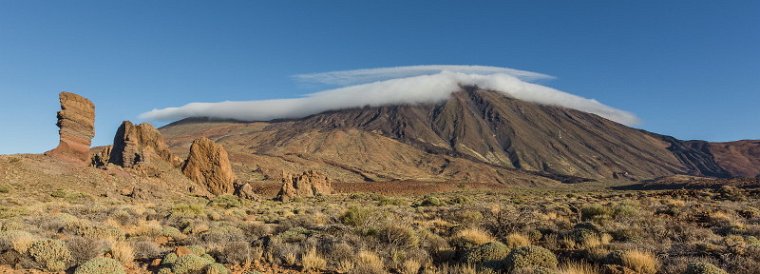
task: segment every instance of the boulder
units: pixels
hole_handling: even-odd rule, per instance
[[[194,141],[191,146],[189,155],[182,169],[183,173],[192,180],[206,187],[209,192],[216,195],[229,194],[234,191],[234,183],[235,177],[229,159],[228,154],[224,148],[207,138],[203,137]]]
[[[300,175],[283,174],[282,183],[282,187],[277,197],[278,200],[286,201],[296,197],[312,197],[320,195],[327,195],[333,193],[332,185],[328,177],[325,175],[315,171],[307,171]]]
[[[78,162],[84,165],[89,164],[90,156],[89,152],[91,141],[95,134],[94,128],[95,114],[95,106],[91,101],[77,94],[62,91],[59,95],[61,110],[57,114],[58,119],[57,124],[59,128],[59,145],[54,149],[45,153],[47,155],[67,160]]]
[[[107,162],[127,168],[132,168],[144,163],[146,164],[156,160],[161,160],[169,162],[178,167],[181,163],[174,157],[160,132],[154,127],[147,123],[136,125],[128,121],[124,121],[117,131]]]
[[[254,200],[258,200],[259,196],[254,192],[254,190],[253,186],[249,183],[245,183],[236,187],[236,195],[241,198],[243,199]]]

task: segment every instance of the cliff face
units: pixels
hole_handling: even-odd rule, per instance
[[[67,92],[60,92],[59,97],[61,108],[57,115],[58,119],[57,125],[59,128],[59,145],[54,149],[45,153],[48,155],[63,159],[79,162],[84,165],[89,164],[90,159],[89,150],[91,145],[91,141],[95,134],[94,128],[95,114],[95,105],[88,99],[76,94]]]

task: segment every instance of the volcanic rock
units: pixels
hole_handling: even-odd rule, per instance
[[[208,138],[203,137],[194,141],[191,146],[189,155],[182,169],[183,173],[192,180],[206,187],[208,191],[216,195],[227,194],[232,193],[234,189],[233,183],[235,178],[229,159],[227,151],[222,146],[217,144]]]
[[[62,91],[59,95],[61,110],[57,113],[60,140],[58,146],[45,154],[62,159],[72,160],[86,165],[90,159],[89,151],[92,139],[94,135],[95,106],[91,101],[77,94]]]
[[[236,194],[239,197],[243,199],[256,200],[258,200],[259,196],[254,192],[253,186],[249,183],[245,183],[237,187]]]
[[[101,167],[106,166],[109,162],[111,152],[112,154],[112,149],[113,147],[109,145],[110,146],[99,147],[92,149],[91,152],[92,152],[91,165],[95,167]]]
[[[331,182],[327,176],[315,171],[307,171],[300,175],[294,176],[290,174],[284,174],[282,179],[283,185],[277,197],[279,200],[286,201],[296,197],[314,197],[314,196],[331,194],[333,191]]]
[[[143,123],[136,126],[128,121],[124,121],[118,130],[114,138],[114,142],[109,157],[108,162],[122,167],[131,168],[143,163],[148,163],[157,159],[169,162],[176,166],[180,164],[171,153],[163,137],[159,131],[151,125],[147,123]]]

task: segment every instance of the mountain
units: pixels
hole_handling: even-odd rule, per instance
[[[738,144],[715,144],[698,141],[685,141],[628,127],[589,113],[555,106],[544,105],[517,100],[499,92],[469,87],[463,88],[441,103],[357,108],[325,112],[300,119],[258,122],[217,121],[203,118],[190,118],[170,124],[161,129],[170,146],[178,152],[186,151],[190,141],[201,136],[212,138],[227,147],[238,172],[255,179],[275,178],[283,170],[317,169],[325,170],[335,179],[347,181],[377,181],[400,180],[440,181],[448,180],[525,184],[547,184],[558,180],[566,182],[607,179],[647,179],[677,174],[698,175],[719,177],[754,176],[760,173],[757,163],[760,144],[753,142]]]

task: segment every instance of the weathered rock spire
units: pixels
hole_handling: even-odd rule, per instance
[[[60,140],[58,146],[53,150],[46,152],[46,154],[58,158],[80,162],[84,164],[88,164],[90,160],[90,150],[91,141],[95,134],[94,126],[95,116],[95,105],[88,99],[76,94],[68,92],[61,92],[59,95],[61,110],[57,113]]]

